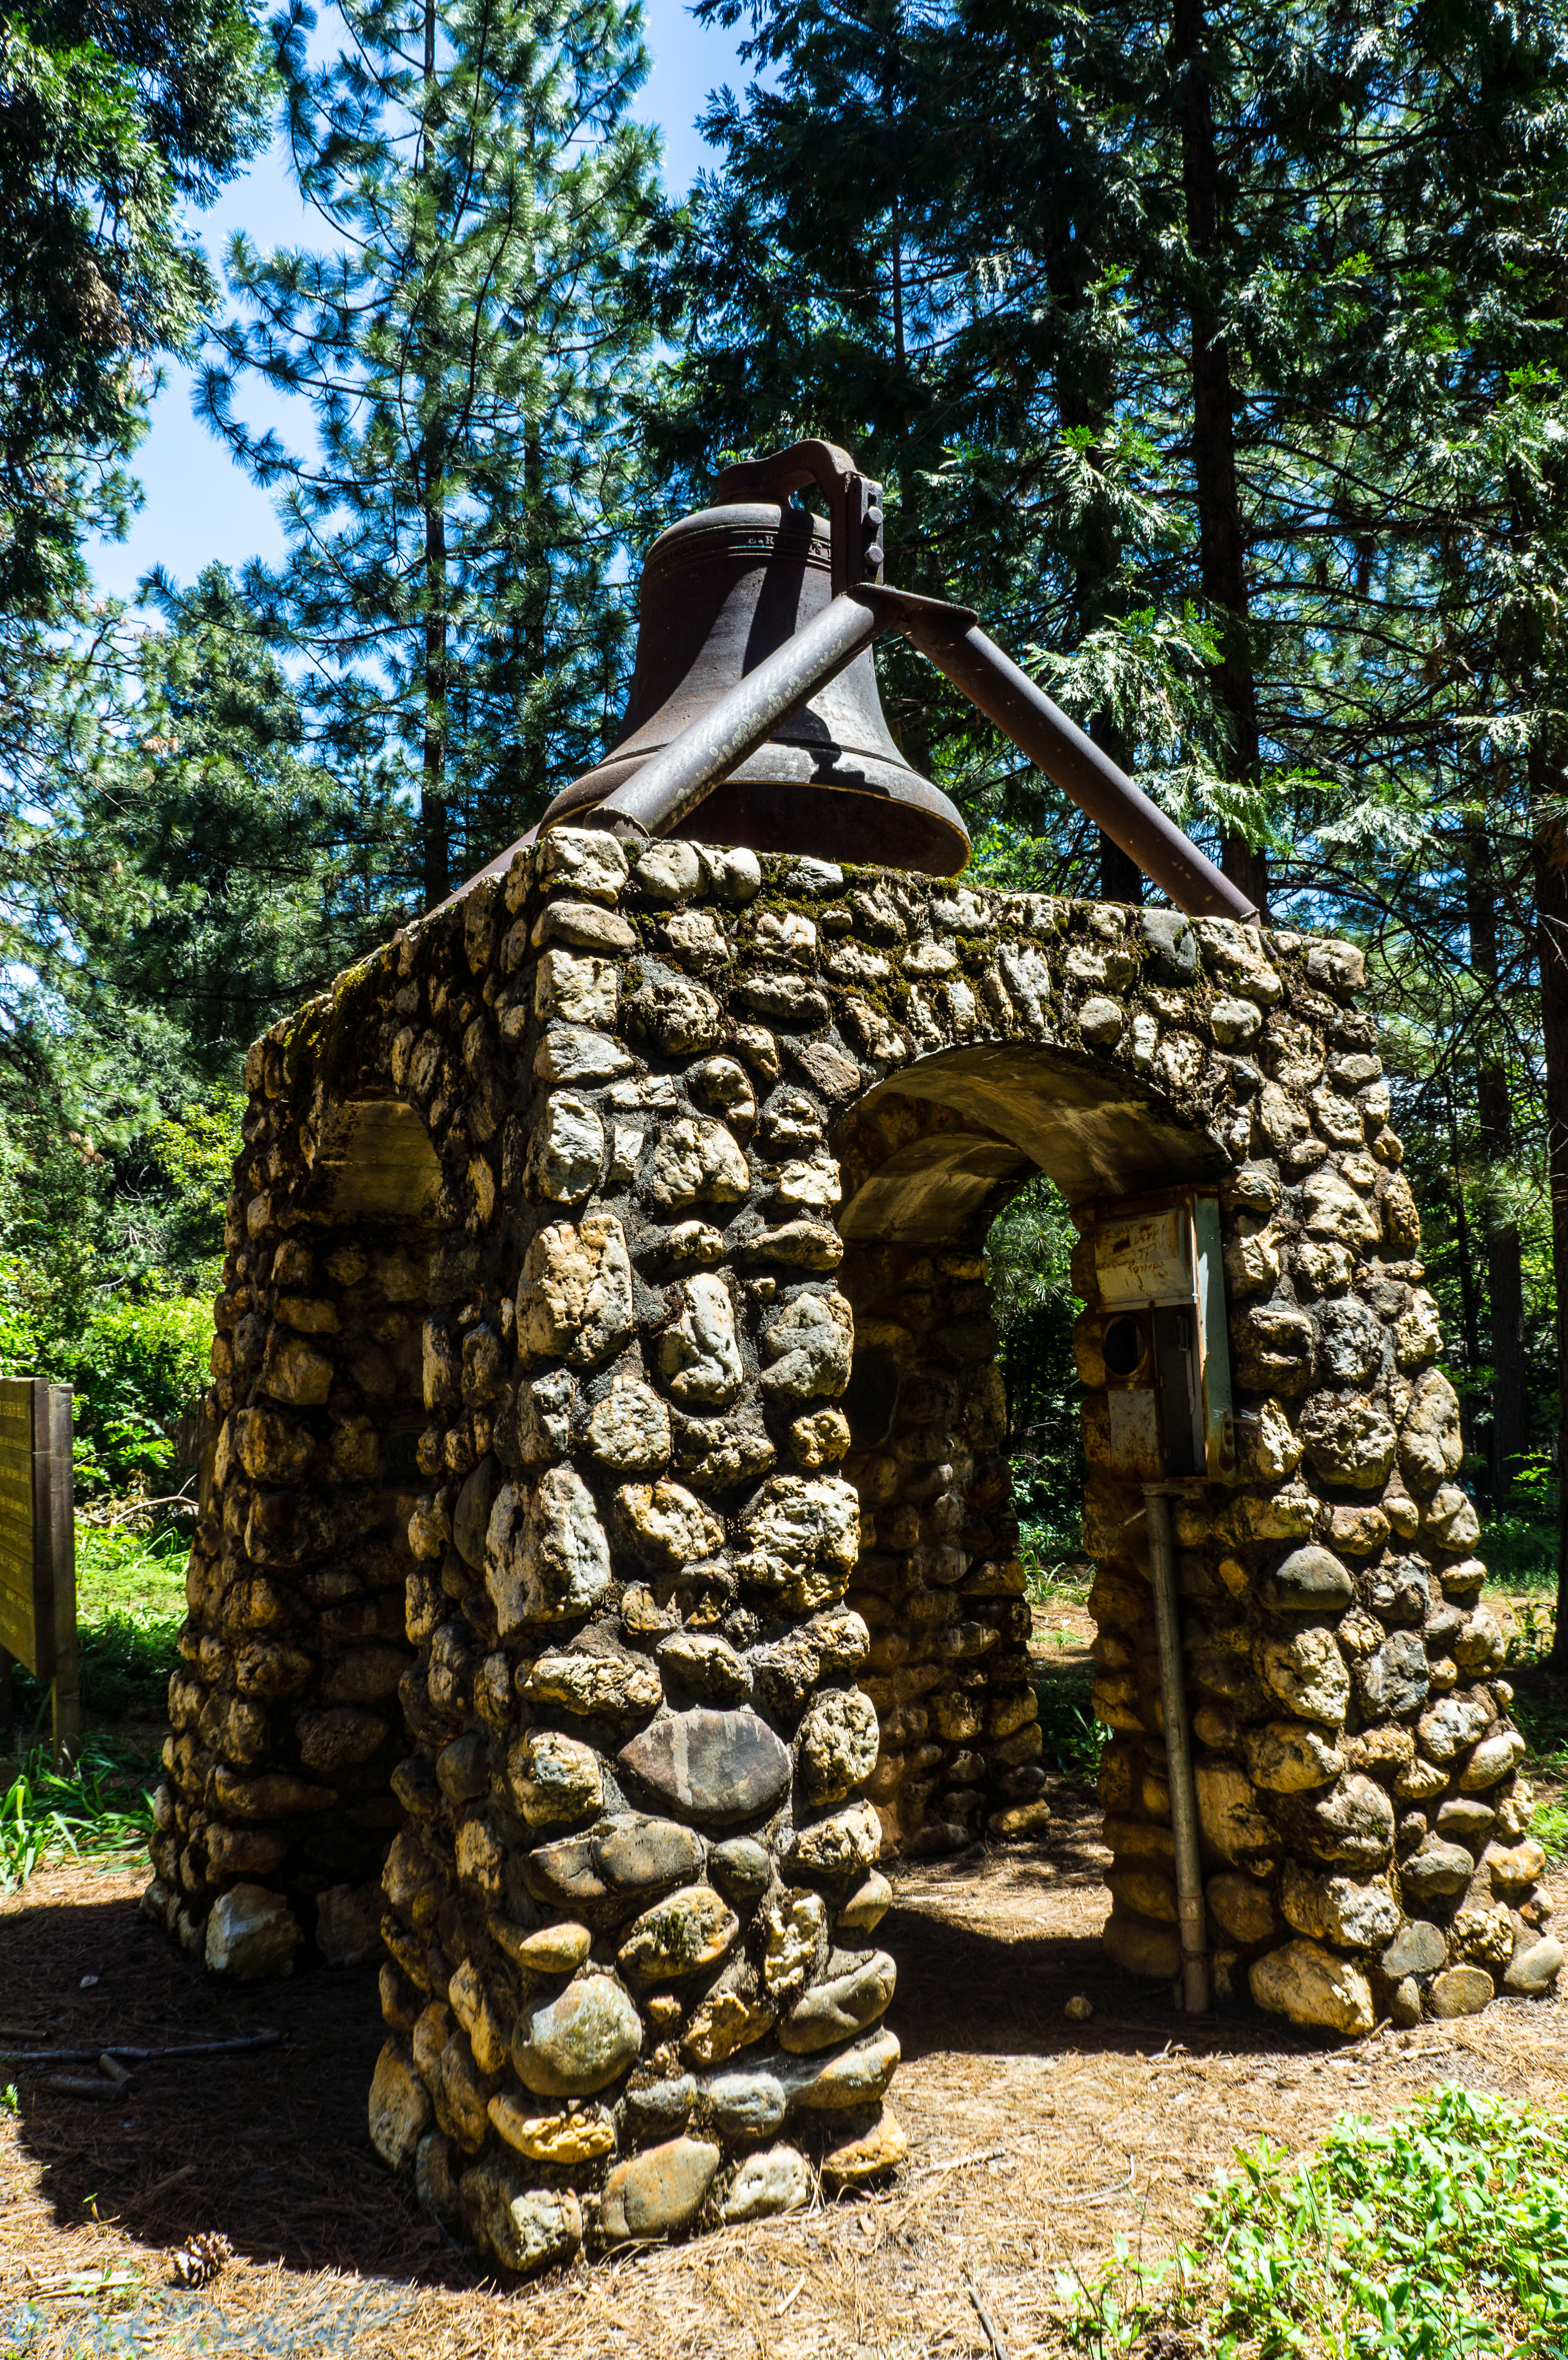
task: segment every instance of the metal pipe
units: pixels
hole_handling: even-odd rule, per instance
[[[1158,1485],[1144,1486],[1171,1808],[1184,2006],[1191,2013],[1205,2013],[1210,2005],[1210,1974],[1189,1719],[1184,1688],[1176,1593],[1174,1554],[1169,1493]]]
[[[670,834],[704,797],[767,740],[774,727],[797,712],[897,618],[847,595],[842,595],[733,686],[724,696],[576,823],[650,839]]]
[[[1186,913],[1252,921],[1257,908],[1077,726],[976,626],[964,628],[934,601],[901,614],[900,626],[914,644],[1043,770]]]

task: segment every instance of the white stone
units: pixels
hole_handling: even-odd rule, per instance
[[[744,1375],[729,1294],[721,1278],[703,1273],[685,1281],[681,1290],[682,1312],[659,1338],[659,1370],[674,1400],[685,1408],[718,1408],[732,1403],[741,1391]]]
[[[1480,1521],[1472,1501],[1455,1485],[1446,1484],[1440,1487],[1421,1515],[1421,1531],[1437,1547],[1458,1554],[1471,1549],[1480,1538]]]
[[[1195,1087],[1203,1069],[1205,1054],[1203,1043],[1192,1034],[1178,1031],[1167,1034],[1162,1040],[1150,1065],[1153,1077],[1174,1098],[1184,1101]]]
[[[303,1932],[284,1897],[255,1883],[239,1883],[217,1896],[206,1921],[204,1956],[208,1972],[237,1980],[256,1980],[287,1975],[292,1972],[293,1955]]]
[[[755,852],[744,847],[725,848],[698,847],[698,856],[711,892],[720,901],[735,905],[743,904],[755,897],[761,886],[760,864]]]
[[[811,2196],[811,2173],[803,2157],[794,2147],[780,2146],[742,2158],[721,2207],[723,2220],[730,2223],[771,2216],[808,2205]]]
[[[724,1124],[712,1119],[695,1118],[677,1121],[659,1136],[648,1182],[650,1200],[662,1211],[677,1210],[698,1201],[736,1202],[749,1194],[750,1175],[745,1154]]]
[[[1412,1369],[1434,1358],[1441,1348],[1441,1317],[1436,1301],[1428,1291],[1417,1289],[1394,1328],[1395,1353],[1400,1369]]]
[[[1093,995],[1083,1000],[1078,1011],[1077,1020],[1082,1038],[1088,1046],[1103,1051],[1113,1050],[1122,1035],[1125,1021],[1122,1010],[1116,1002],[1102,995]]]
[[[622,1486],[616,1496],[617,1509],[638,1557],[659,1571],[674,1572],[711,1556],[724,1542],[724,1524],[686,1488],[669,1480],[655,1483]]]
[[[854,1337],[854,1315],[846,1299],[835,1293],[829,1295],[805,1294],[786,1304],[765,1330],[762,1340],[767,1365],[762,1375],[763,1392],[783,1400],[802,1401],[822,1396],[835,1398],[844,1393],[850,1378]]]
[[[1446,1764],[1481,1734],[1492,1717],[1489,1703],[1471,1695],[1454,1695],[1443,1698],[1420,1719],[1417,1729],[1417,1741],[1422,1756],[1434,1765]]]
[[[859,1544],[859,1502],[855,1488],[838,1478],[770,1477],[741,1515],[741,1529],[754,1555],[740,1569],[757,1581],[777,1580],[783,1590],[786,1602],[808,1612],[839,1599],[856,1561]]]
[[[1400,1427],[1399,1454],[1402,1471],[1412,1491],[1428,1491],[1458,1471],[1463,1456],[1458,1399],[1451,1384],[1439,1370],[1432,1369],[1418,1382]]]
[[[566,1369],[554,1369],[531,1381],[521,1380],[517,1387],[515,1409],[509,1420],[503,1422],[503,1437],[508,1428],[517,1455],[527,1467],[540,1467],[565,1456],[571,1448],[572,1422],[577,1395],[576,1382]]]
[[[747,1129],[756,1121],[757,1103],[753,1087],[744,1068],[733,1057],[715,1054],[691,1069],[687,1076],[688,1086],[701,1101],[714,1108],[728,1122]]]
[[[540,885],[560,881],[589,899],[615,902],[628,874],[626,854],[618,841],[605,831],[555,827],[539,839],[534,855],[535,875]]]
[[[549,901],[534,923],[529,939],[536,949],[552,943],[562,943],[575,949],[598,953],[623,954],[637,948],[636,928],[614,912],[586,901]],[[522,941],[523,925],[521,921],[508,936],[503,950],[503,967],[510,973],[527,955]]]
[[[1381,1240],[1381,1228],[1377,1213],[1337,1172],[1324,1169],[1311,1173],[1302,1189],[1305,1227],[1310,1236],[1329,1240],[1350,1248],[1372,1248]]]
[[[589,1612],[601,1599],[611,1579],[609,1547],[590,1491],[572,1467],[551,1467],[533,1487],[504,1484],[492,1511],[485,1546],[485,1588],[495,1609],[502,1638],[528,1622],[565,1619]]]
[[[775,1192],[781,1205],[804,1208],[826,1209],[838,1205],[843,1192],[838,1163],[820,1151],[808,1159],[788,1161],[779,1167]]]
[[[1237,1442],[1248,1479],[1271,1483],[1284,1481],[1299,1466],[1303,1448],[1281,1405],[1272,1399],[1265,1399],[1256,1415],[1237,1419]]]
[[[529,1732],[512,1747],[507,1762],[508,1784],[529,1828],[569,1821],[603,1808],[604,1791],[599,1759],[592,1747],[552,1731]]]
[[[578,1367],[592,1366],[620,1348],[632,1331],[632,1272],[621,1224],[612,1214],[588,1214],[579,1224],[561,1223],[540,1229],[528,1246],[517,1294],[517,1327],[519,1353],[524,1357],[561,1357]]]
[[[646,1134],[642,1126],[616,1120],[612,1127],[609,1162],[605,1181],[606,1191],[618,1192],[629,1186],[635,1175]]]
[[[594,1109],[580,1097],[563,1091],[551,1094],[532,1141],[530,1152],[530,1176],[536,1194],[558,1202],[572,1203],[586,1196],[597,1184],[604,1157],[604,1137],[603,1124]]]
[[[1395,1936],[1402,1918],[1386,1874],[1360,1882],[1348,1876],[1314,1874],[1295,1862],[1287,1862],[1282,1881],[1279,1905],[1288,1922],[1299,1932],[1351,1949],[1380,1949]]]
[[[1286,1639],[1265,1637],[1256,1646],[1257,1668],[1265,1684],[1288,1710],[1303,1719],[1334,1728],[1342,1727],[1349,1702],[1350,1675],[1331,1630],[1305,1629]]]
[[[1475,1747],[1458,1781],[1461,1792],[1484,1792],[1496,1785],[1519,1765],[1526,1751],[1525,1742],[1519,1732],[1503,1731],[1484,1740]]]
[[[1210,1012],[1211,1022],[1216,1041],[1224,1047],[1234,1048],[1250,1041],[1258,1031],[1262,1021],[1258,1006],[1247,1000],[1220,997],[1214,1001]]]
[[[552,1022],[536,1053],[533,1068],[534,1080],[544,1084],[598,1083],[627,1072],[635,1063],[631,1055],[613,1036],[604,1032]]]
[[[879,1733],[877,1711],[870,1700],[858,1689],[820,1691],[809,1708],[798,1739],[799,1757],[809,1800],[820,1804],[840,1800],[870,1776],[877,1759]]]
[[[637,887],[647,899],[665,904],[676,902],[697,891],[702,882],[702,865],[696,848],[689,843],[665,838],[643,850],[631,872]]]
[[[637,1379],[618,1376],[613,1381],[610,1393],[595,1405],[588,1422],[588,1442],[595,1457],[616,1471],[638,1471],[664,1465],[671,1450],[669,1414],[659,1396]]]
[[[536,1014],[543,1020],[556,1016],[572,1024],[596,1027],[609,1026],[615,1022],[620,969],[614,959],[578,956],[559,948],[545,951],[536,971],[534,1004]]]

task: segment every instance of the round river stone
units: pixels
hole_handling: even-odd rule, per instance
[[[604,2088],[630,2065],[641,2048],[642,2028],[638,2012],[622,1987],[606,1974],[589,1974],[572,1983],[559,1996],[520,2016],[513,2040],[513,2061],[523,2084],[537,2094],[551,2096],[586,2095]]]

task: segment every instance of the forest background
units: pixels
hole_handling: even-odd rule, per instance
[[[0,7],[0,1360],[76,1385],[82,1497],[172,1492],[179,1414],[204,1382],[245,1048],[259,1030],[508,844],[614,738],[629,672],[639,554],[727,461],[818,432],[849,445],[887,487],[888,578],[964,602],[1282,925],[1331,928],[1363,944],[1491,1555],[1546,1577],[1558,1562],[1558,1437],[1568,1422],[1568,2],[1105,0],[1092,10],[1019,0],[698,0],[697,18],[735,31],[746,71],[708,103],[714,167],[677,195],[637,106],[648,63],[639,10],[615,0],[367,0],[263,20],[236,0],[38,0]],[[880,659],[884,701],[899,746],[967,814],[980,880],[1138,900],[1138,872],[931,673],[896,650]],[[204,421],[278,504],[282,552],[182,583],[156,572],[136,608],[100,595],[90,556],[136,512],[135,453],[169,363],[195,363]],[[1064,1207],[1042,1180],[992,1233],[1020,1480],[1040,1549],[1072,1547],[1077,1488]],[[243,174],[280,120],[315,245],[270,252],[238,235],[215,273],[199,246],[200,210]]]

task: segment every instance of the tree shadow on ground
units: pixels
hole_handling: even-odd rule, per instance
[[[60,2226],[97,2215],[151,2246],[174,2246],[199,2231],[222,2232],[240,2255],[299,2271],[336,2268],[466,2286],[474,2278],[376,2156],[366,2131],[365,2095],[383,2037],[375,1966],[315,1972],[277,1983],[237,1985],[209,1979],[200,1963],[175,1950],[123,1889],[114,1896],[15,1908],[0,1919],[0,1988],[6,2024],[46,2029],[52,2048],[89,2049],[111,2039],[144,2046],[223,2038],[270,2028],[283,2036],[274,2048],[137,2068],[124,2097],[108,2103],[66,2095],[15,2062],[0,2068],[0,2081],[17,2081],[23,2146],[48,2173],[41,2182]],[[60,2069],[92,2077],[92,2062]]]
[[[9,1909],[0,1920],[0,1980],[5,2023],[46,2030],[50,2047],[93,2050],[110,2039],[149,2046],[277,2030],[276,2047],[140,2068],[125,2095],[107,2102],[70,2096],[13,2063],[0,2076],[19,2081],[22,2146],[40,2168],[57,2228],[97,2216],[149,2246],[173,2248],[200,2230],[223,2234],[241,2256],[295,2272],[342,2270],[428,2286],[474,2286],[482,2275],[418,2209],[409,2184],[388,2175],[367,2138],[365,2097],[382,2036],[375,1966],[309,1972],[280,1983],[240,1986],[213,1980],[145,1918],[125,1885],[99,1899],[83,1872],[70,1896]],[[1323,2048],[1322,2037],[1292,2033],[1277,2019],[1180,2016],[1166,1987],[1143,1985],[1112,1969],[1099,1946],[1097,1907],[1080,1933],[1041,1929],[1040,1903],[1098,1887],[1098,1865],[1065,1830],[1051,1849],[913,1866],[877,1937],[898,1960],[899,1986],[891,2018],[909,2060],[942,2052],[970,2057],[1151,2052],[1180,2039],[1195,2054]],[[1094,2007],[1088,2022],[1068,2018],[1065,2003],[1079,1994]],[[90,2060],[62,2070],[92,2076]]]

